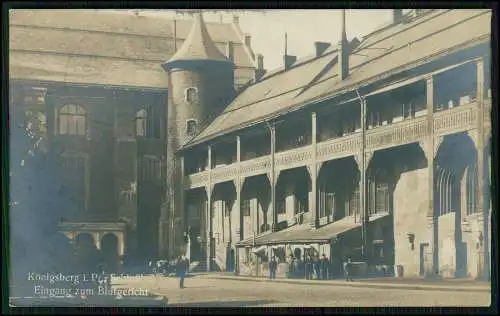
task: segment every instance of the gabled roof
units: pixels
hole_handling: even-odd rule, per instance
[[[10,79],[35,80],[76,83],[160,88],[165,89],[168,83],[161,65],[175,53],[175,46],[179,49],[188,36],[193,24],[193,19],[176,20],[160,15],[135,15],[127,11],[91,10],[41,10],[29,10],[17,9],[9,11],[9,63]],[[225,52],[226,41],[233,41],[236,85],[243,85],[254,77],[254,61],[250,49],[245,46],[239,29],[231,23],[205,23],[207,32],[220,52]],[[174,32],[178,41],[174,46]]]
[[[246,89],[203,131],[184,147],[189,147],[261,122],[265,120],[299,108],[321,98],[353,90],[370,81],[378,80],[380,76],[388,74],[440,53],[444,53],[457,47],[489,42],[491,31],[491,10],[459,10],[436,10],[407,22],[386,27],[365,37],[349,56],[349,76],[343,81],[339,80],[338,74],[336,47],[331,47],[321,56],[301,63],[297,62],[292,68],[271,73],[255,84]]]
[[[231,63],[217,48],[214,44],[208,32],[205,24],[203,20],[202,14],[201,12],[196,14],[190,33],[180,49],[164,64],[164,68],[172,68],[181,67],[187,63],[185,62],[200,61],[205,61]]]

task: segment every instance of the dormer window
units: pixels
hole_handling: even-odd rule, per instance
[[[198,100],[198,89],[194,87],[190,87],[185,90],[185,101],[188,103],[196,103]]]
[[[186,133],[191,136],[195,134],[197,130],[197,120],[193,119],[188,119],[186,123]]]

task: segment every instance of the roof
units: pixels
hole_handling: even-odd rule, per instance
[[[360,223],[355,223],[352,218],[348,217],[321,227],[316,229],[313,228],[308,224],[295,225],[283,230],[277,232],[265,234],[255,238],[249,238],[238,243],[237,246],[248,246],[253,245],[258,246],[276,244],[299,243],[327,243],[338,235],[359,227],[360,227]]]
[[[208,32],[201,13],[201,12],[196,14],[192,28],[187,38],[180,49],[163,65],[166,68],[183,67],[184,62],[199,61],[205,61],[220,62],[228,64],[233,63],[225,57],[218,49],[213,42]]]
[[[345,217],[341,219],[315,229],[308,224],[294,225],[277,232],[267,233],[254,238],[248,238],[237,243],[237,246],[254,246],[284,244],[327,243],[341,235],[349,232],[361,227],[361,223],[354,221],[353,217]],[[377,214],[371,215],[369,221],[373,222],[383,218],[387,218],[388,213]]]
[[[28,10],[17,9],[9,11],[9,39],[10,79],[36,80],[77,83],[148,87],[166,89],[168,80],[161,65],[174,54],[174,47],[180,48],[187,37],[193,24],[193,20],[173,20],[161,15],[135,15],[126,11],[90,10]],[[235,74],[236,83],[240,85],[246,83],[253,78],[254,63],[251,48],[246,47],[239,27],[229,23],[206,23],[206,30],[220,52],[225,52],[226,42],[232,41],[234,50]],[[177,40],[174,46],[174,28]]]
[[[433,10],[429,13],[404,23],[395,24],[375,32],[364,38],[349,56],[349,76],[343,81],[338,79],[337,55],[334,47],[330,47],[322,56],[301,63],[297,62],[288,70],[282,70],[268,75],[246,89],[203,131],[185,146],[189,147],[249,126],[257,124],[265,120],[304,106],[323,97],[330,96],[353,90],[374,80],[378,80],[381,76],[415,64],[420,61],[461,46],[477,44],[477,42],[489,42],[491,31],[491,10],[459,10]]]

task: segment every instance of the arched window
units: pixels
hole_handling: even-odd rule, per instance
[[[59,110],[58,116],[59,122],[59,135],[71,135],[82,136],[86,135],[86,117],[87,115],[85,110],[82,106],[70,104],[62,106]]]
[[[348,202],[347,210],[348,212],[347,216],[353,216],[357,217],[359,213],[360,209],[360,192],[359,188],[355,188],[352,193],[350,198]]]
[[[196,134],[197,130],[197,121],[194,119],[188,119],[186,123],[186,133],[191,136],[192,135]]]
[[[161,137],[161,123],[162,113],[159,108],[147,105],[136,112],[136,136],[140,137],[157,139]]]
[[[469,215],[475,213],[477,208],[476,207],[476,178],[477,180],[476,167],[478,167],[474,164],[470,166],[469,166],[466,171],[466,178],[467,184],[466,188],[467,206],[467,215]]]
[[[154,156],[146,156],[142,157],[139,161],[139,179],[146,182],[157,181],[161,181],[161,160]]]
[[[390,197],[389,174],[384,170],[379,169],[375,171],[373,178],[368,181],[369,185],[368,189],[369,193],[368,207],[370,215],[374,214],[389,213],[390,211]]]
[[[190,87],[185,90],[185,101],[188,103],[196,103],[198,100],[198,89],[194,87]]]
[[[87,193],[87,186],[86,184],[87,180],[86,176],[87,166],[87,158],[85,154],[81,153],[75,153],[65,152],[61,154],[61,166],[63,169],[63,184],[59,193],[68,201],[71,201],[71,205],[73,206],[75,211],[81,212],[85,210]]]

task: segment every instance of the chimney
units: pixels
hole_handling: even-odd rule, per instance
[[[315,49],[315,56],[318,57],[322,55],[328,48],[329,46],[330,48],[330,43],[316,41],[315,43],[314,41]]]
[[[231,41],[227,41],[226,44],[226,56],[229,60],[234,61],[234,49],[233,42]]]
[[[257,57],[257,69],[262,70],[264,69],[264,60],[263,60],[264,58],[262,54],[258,54]]]
[[[247,34],[244,35],[244,40],[245,46],[248,46],[246,47],[251,48],[251,35]]]
[[[287,34],[285,31],[285,43],[284,62],[284,66],[285,70],[289,69],[292,64],[297,60],[297,57],[292,55],[288,55],[287,46]]]
[[[396,24],[401,22],[403,18],[403,10],[401,9],[394,9],[392,12],[392,20],[393,24]]]
[[[349,60],[348,51],[349,53],[347,38],[346,34],[345,19],[345,10],[341,10],[341,26],[340,24],[341,30],[341,38],[339,47],[338,52],[338,68],[339,66],[338,72],[340,80],[344,80],[348,77],[349,73],[349,63],[348,65]]]
[[[238,25],[239,25],[239,16],[235,15],[233,17],[233,24]]]
[[[297,59],[297,57],[292,55],[285,55],[284,58],[284,62],[285,70],[289,69],[293,63],[295,63]]]
[[[257,82],[265,74],[264,65],[263,55],[259,54],[257,56],[257,67],[255,70],[254,78],[254,82]]]

